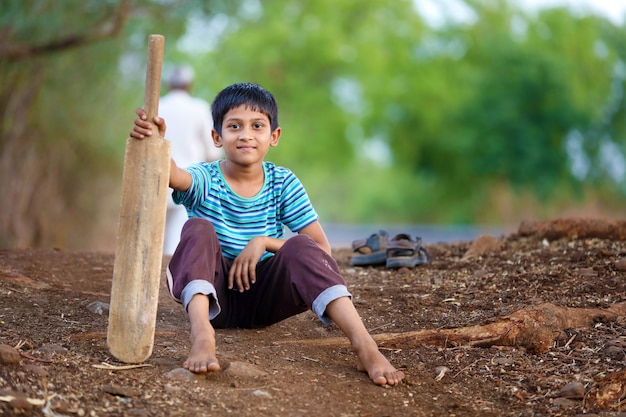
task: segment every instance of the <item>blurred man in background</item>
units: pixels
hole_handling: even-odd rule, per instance
[[[167,139],[172,138],[171,146],[172,150],[171,156],[176,162],[178,166],[184,167],[199,162],[217,160],[221,155],[221,151],[214,146],[211,134],[213,126],[209,103],[204,100],[191,96],[190,92],[194,78],[194,70],[188,66],[176,66],[172,70],[168,78],[169,93],[161,98],[159,105],[159,113],[167,122]],[[171,255],[177,247],[183,225],[188,218],[186,210],[183,206],[174,204],[170,195],[168,202],[163,253]]]

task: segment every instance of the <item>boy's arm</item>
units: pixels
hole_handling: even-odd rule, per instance
[[[331,246],[319,221],[315,221],[299,231],[299,234],[305,234],[312,238],[325,252],[331,255]]]
[[[185,168],[178,167],[173,159],[171,159],[170,170],[169,185],[172,189],[183,192],[188,190],[192,183],[192,178],[189,172]]]
[[[236,288],[240,292],[250,289],[250,285],[256,283],[256,267],[259,260],[265,251],[275,253],[284,245],[285,241],[284,239],[271,238],[266,236],[257,236],[250,240],[234,261],[229,271],[228,282],[228,289]],[[325,252],[332,256],[329,242],[319,222],[315,221],[301,230],[298,234],[305,234],[312,238]]]
[[[173,159],[171,159],[169,185],[172,188],[179,191],[187,191],[191,185],[192,181],[191,175],[185,169],[178,167]],[[133,129],[130,134],[131,137],[138,139],[143,139],[152,135],[152,123],[148,122],[146,114],[144,110],[140,108],[136,109],[137,116],[139,117],[135,119]],[[157,116],[154,119],[154,123],[157,127],[161,137],[165,137],[166,128],[166,124],[164,119]]]

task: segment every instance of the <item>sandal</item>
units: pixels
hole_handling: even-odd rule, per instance
[[[387,256],[387,245],[388,235],[386,231],[382,230],[377,234],[373,234],[366,239],[356,240],[352,242],[352,248],[355,254],[351,259],[351,265],[356,266],[377,265],[381,265],[385,264]]]
[[[414,267],[419,264],[424,264],[432,262],[432,257],[428,252],[421,244],[421,238],[417,236],[414,241],[408,234],[398,234],[388,243],[387,250],[386,268]]]

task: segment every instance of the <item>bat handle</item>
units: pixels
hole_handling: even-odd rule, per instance
[[[144,102],[144,109],[150,122],[158,115],[158,108],[160,93],[161,78],[164,43],[164,36],[156,34],[150,34],[148,42],[148,53]]]

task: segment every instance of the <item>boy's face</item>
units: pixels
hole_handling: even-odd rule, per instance
[[[272,132],[269,117],[263,113],[253,110],[243,105],[232,109],[225,114],[222,125],[222,132],[221,137],[215,129],[212,132],[214,142],[217,147],[223,147],[226,159],[237,163],[246,165],[262,161],[268,151],[270,146],[277,146],[281,133],[281,129],[277,128]]]

